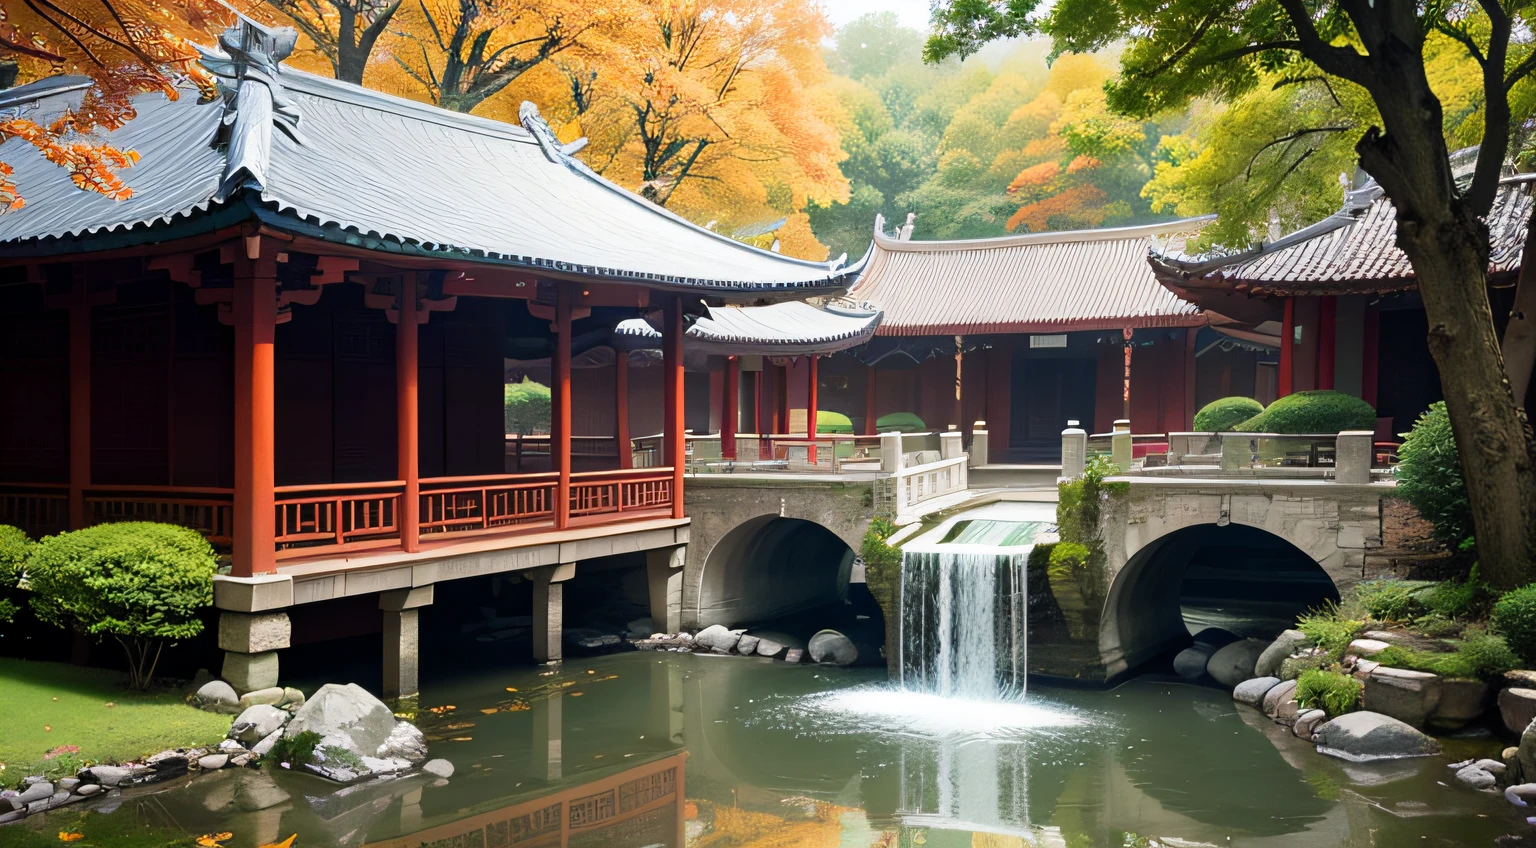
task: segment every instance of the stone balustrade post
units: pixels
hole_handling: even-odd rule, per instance
[[[1221,471],[1235,471],[1251,466],[1253,453],[1252,444],[1252,437],[1246,434],[1223,433],[1220,437],[1221,449]]]
[[[1373,454],[1373,431],[1342,431],[1337,435],[1335,458],[1335,480],[1340,483],[1361,485],[1370,483]]]
[[[1111,460],[1122,473],[1129,471],[1133,458],[1131,429],[1129,420],[1125,419],[1115,420],[1111,440]]]
[[[902,445],[902,435],[899,431],[881,434],[881,471],[887,473],[897,473],[903,468]]]
[[[1069,419],[1067,428],[1062,433],[1062,465],[1061,476],[1066,479],[1074,479],[1083,475],[1086,465],[1086,452],[1087,432],[1079,427],[1079,421]]]
[[[940,458],[946,460],[961,457],[963,453],[962,434],[957,430],[950,430],[940,434]]]
[[[973,426],[971,446],[968,463],[972,467],[984,466],[989,464],[989,439],[985,421],[977,421]]]

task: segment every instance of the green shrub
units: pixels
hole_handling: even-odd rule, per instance
[[[551,420],[551,394],[549,388],[524,377],[523,381],[504,385],[504,429],[506,433],[524,435],[550,432]]]
[[[1493,590],[1480,579],[1478,565],[1474,562],[1465,581],[1451,579],[1432,585],[1421,593],[1422,600],[1431,612],[1447,618],[1477,618],[1486,612],[1495,597]]]
[[[1245,397],[1229,397],[1216,400],[1203,407],[1193,418],[1193,430],[1203,432],[1222,432],[1231,431],[1244,422],[1264,412],[1264,406],[1256,400]]]
[[[845,414],[827,410],[817,410],[817,432],[829,434],[853,434],[852,420]]]
[[[922,419],[910,412],[895,412],[881,416],[877,419],[876,428],[878,433],[886,433],[895,431],[905,433],[915,433],[924,432],[928,429]]]
[[[1494,605],[1490,619],[1490,627],[1493,632],[1503,637],[1514,653],[1527,663],[1536,662],[1536,584],[1531,584],[1511,591],[1503,595]]]
[[[1329,434],[1349,430],[1375,430],[1376,412],[1368,403],[1354,396],[1331,390],[1297,392],[1274,401],[1264,411],[1236,427],[1240,431],[1288,434]]]
[[[1336,661],[1342,657],[1349,644],[1364,628],[1364,622],[1347,617],[1336,604],[1329,603],[1299,616],[1297,628],[1310,638],[1315,645],[1323,649],[1331,660]]]
[[[33,548],[26,565],[34,612],[42,619],[61,627],[76,627],[89,634],[114,636],[128,654],[131,685],[138,689],[148,689],[165,641],[191,638],[204,629],[199,613],[212,604],[212,581],[216,568],[216,554],[207,541],[193,529],[144,521],[101,525],[46,538]]]
[[[1309,671],[1327,668],[1335,663],[1326,656],[1322,655],[1308,655],[1299,657],[1288,657],[1282,661],[1278,677],[1282,680],[1297,680],[1303,674]]]
[[[1337,716],[1357,710],[1364,684],[1350,676],[1339,672],[1320,670],[1308,670],[1297,679],[1295,697],[1301,709],[1323,709],[1331,716]]]
[[[1413,628],[1426,636],[1432,638],[1444,638],[1456,636],[1462,632],[1463,624],[1436,613],[1431,613],[1413,620]]]
[[[1502,637],[1479,631],[1471,631],[1456,643],[1454,652],[1447,653],[1421,651],[1394,645],[1376,655],[1374,660],[1388,666],[1433,673],[1446,678],[1493,679],[1518,666],[1520,662]]]
[[[1406,500],[1433,526],[1435,538],[1453,549],[1472,533],[1471,509],[1462,475],[1458,450],[1445,404],[1442,400],[1431,405],[1406,434],[1398,452],[1399,463],[1395,469],[1398,496]]]
[[[1387,579],[1364,581],[1355,588],[1356,601],[1363,611],[1376,620],[1405,622],[1430,611],[1421,595],[1422,591],[1436,585],[1430,582]]]
[[[20,608],[18,604],[18,585],[24,573],[25,562],[34,544],[21,529],[7,525],[0,525],[0,623],[10,623]]]
[[[286,763],[295,767],[313,762],[314,754],[322,738],[317,732],[306,730],[292,736],[282,736],[273,745],[266,757],[277,763]]]

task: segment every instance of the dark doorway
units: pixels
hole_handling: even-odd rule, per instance
[[[1010,444],[1018,462],[1037,462],[1059,460],[1062,431],[1070,420],[1077,420],[1091,427],[1094,410],[1096,363],[1093,359],[1017,357],[1013,365],[1012,375]]]

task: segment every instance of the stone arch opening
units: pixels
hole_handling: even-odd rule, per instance
[[[1335,584],[1320,564],[1285,538],[1252,526],[1204,524],[1185,527],[1156,539],[1133,555],[1116,576],[1109,593],[1100,630],[1100,649],[1109,677],[1117,677],[1190,644],[1194,634],[1207,627],[1221,627],[1243,637],[1271,639],[1291,625],[1300,612],[1340,598]]]
[[[700,628],[719,623],[731,627],[744,627],[830,611],[848,605],[855,554],[848,544],[827,528],[809,520],[765,514],[742,523],[721,537],[708,554],[699,578],[697,613]]]

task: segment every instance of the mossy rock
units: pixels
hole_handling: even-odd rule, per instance
[[[1225,397],[1207,404],[1193,418],[1193,429],[1202,432],[1225,432],[1234,430],[1240,424],[1261,414],[1264,410],[1263,404],[1251,398],[1243,397]]]

